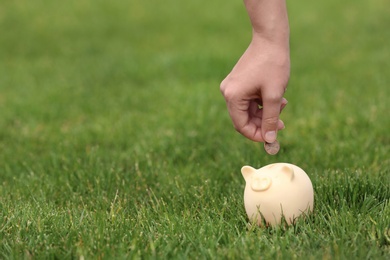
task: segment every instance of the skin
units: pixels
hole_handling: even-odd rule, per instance
[[[283,96],[286,90],[289,79],[290,73],[289,32],[289,27],[286,4],[285,0],[243,0],[252,25],[252,39],[248,47],[232,70],[222,82],[220,86],[220,89],[225,99],[230,117],[236,130],[243,135],[251,140],[258,142],[267,142],[271,143],[275,141],[277,137],[277,132],[285,127],[283,122],[279,118],[281,112],[287,103],[287,101]]]

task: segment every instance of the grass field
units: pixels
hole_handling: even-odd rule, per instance
[[[287,127],[278,135],[282,149],[277,156],[266,155],[260,144],[250,142],[234,131],[218,86],[245,49],[250,39],[250,27],[242,1],[215,1],[88,0],[50,1],[4,0],[0,5],[0,259],[231,259],[390,259],[390,31],[389,0],[307,1],[288,1],[291,30],[291,78],[286,97],[290,102],[281,116]],[[258,168],[272,162],[290,162],[303,168],[311,178],[315,192],[314,214],[290,227],[259,228],[248,225],[243,203],[244,180],[239,170],[244,164]]]

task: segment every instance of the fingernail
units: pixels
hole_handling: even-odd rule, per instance
[[[269,143],[273,143],[276,139],[276,131],[268,131],[267,133],[266,131],[265,137],[265,141]]]

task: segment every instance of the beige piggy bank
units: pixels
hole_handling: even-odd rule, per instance
[[[314,194],[312,184],[306,173],[300,168],[292,164],[284,163],[275,163],[263,167],[257,170],[249,166],[242,167],[241,171],[246,183],[244,198],[245,209],[250,221],[262,226],[262,216],[266,223],[273,226],[281,223],[282,214],[288,224],[293,223],[295,219],[304,213],[310,213],[313,209]]]

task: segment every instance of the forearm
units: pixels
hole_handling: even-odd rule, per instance
[[[287,12],[286,1],[284,0],[243,0],[249,16],[253,30],[253,40],[260,39],[270,41],[276,44],[280,44],[285,45],[288,49],[289,41],[289,25]]]

